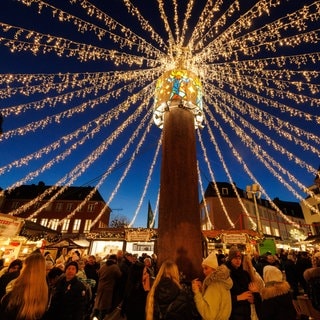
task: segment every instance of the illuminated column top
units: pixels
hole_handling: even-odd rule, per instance
[[[161,128],[163,127],[164,115],[165,111],[170,111],[170,108],[180,107],[188,110],[194,114],[195,128],[202,127],[203,117],[202,94],[202,86],[199,78],[192,72],[185,69],[175,69],[166,72],[159,78],[156,85],[153,118],[156,125]]]

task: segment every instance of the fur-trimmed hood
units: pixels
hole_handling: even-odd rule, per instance
[[[267,300],[281,295],[288,294],[290,291],[290,286],[288,282],[287,281],[284,281],[280,282],[270,282],[266,283],[266,286],[261,290],[261,294],[262,300]]]
[[[215,272],[211,273],[210,275],[206,277],[203,284],[204,284],[204,288],[205,287],[209,286],[212,282],[221,282],[227,290],[230,290],[232,288],[233,284],[232,280],[230,277],[230,271],[227,266],[222,264],[217,268]]]

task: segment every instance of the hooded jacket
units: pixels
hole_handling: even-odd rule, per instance
[[[199,292],[194,295],[194,300],[196,304],[197,309],[201,316],[203,320],[228,320],[231,313],[231,306],[232,308],[230,290],[233,285],[233,283],[230,277],[230,271],[225,265],[221,265],[215,271],[205,278],[202,288],[202,292]]]
[[[282,281],[280,282],[267,282],[265,287],[262,289],[261,294],[262,299],[261,308],[258,313],[259,315],[259,320],[270,320],[268,319],[276,320],[280,320],[284,319],[289,320],[296,320],[296,311],[292,301],[292,297],[290,291],[290,284],[286,281]]]

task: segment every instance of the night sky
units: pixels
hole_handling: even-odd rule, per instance
[[[234,182],[242,189],[253,183],[259,183],[263,189],[262,197],[299,202],[308,195],[302,191],[303,186],[311,186],[319,165],[319,125],[320,121],[319,100],[319,14],[316,9],[316,1],[281,1],[280,6],[274,6],[275,1],[267,1],[271,6],[269,13],[263,12],[253,19],[255,0],[235,2],[223,1],[218,11],[211,8],[207,12],[213,15],[199,28],[199,16],[206,7],[206,0],[196,0],[185,29],[181,26],[188,8],[179,1],[178,20],[174,19],[174,4],[165,1],[162,17],[156,0],[130,2],[139,10],[144,21],[128,13],[123,1],[117,0],[82,2],[106,13],[101,19],[87,14],[78,1],[73,3],[57,1],[37,2],[42,5],[41,15],[36,3],[27,6],[20,1],[2,0],[0,6],[0,111],[3,117],[0,144],[0,188],[8,189],[18,182],[30,184],[42,181],[47,185],[66,184],[77,186],[97,186],[103,175],[107,176],[98,189],[113,211],[111,218],[124,215],[136,227],[146,227],[148,202],[156,211],[162,149],[154,159],[162,130],[152,123],[153,93],[158,78],[173,60],[170,54],[170,36],[162,18],[167,19],[174,40],[178,43],[175,27],[179,25],[179,32],[185,31],[183,46],[191,46],[193,55],[190,59],[202,80],[205,122],[200,134],[205,146],[206,157],[199,141],[197,147],[197,154],[201,176],[198,195],[201,200],[201,185],[205,190],[210,180]],[[81,60],[82,45],[86,47],[85,51],[104,54],[89,55]],[[299,11],[304,5],[310,16],[302,22],[303,14]],[[150,33],[151,28],[163,41],[163,45]],[[36,53],[33,46],[38,40],[41,45]],[[189,38],[201,29],[197,36],[192,43]],[[87,168],[86,165],[96,153],[96,158]],[[132,117],[143,103],[142,112]],[[142,90],[149,86],[150,90],[145,94]],[[60,46],[53,47],[60,38]],[[126,147],[132,136],[136,138]],[[64,49],[67,42],[70,50]]]

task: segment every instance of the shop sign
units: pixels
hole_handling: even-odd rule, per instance
[[[126,230],[125,233],[125,240],[128,241],[145,242],[146,242],[150,241],[151,237],[151,234],[149,230],[142,231],[138,231],[134,230],[133,231],[129,230]]]
[[[6,237],[10,237],[15,236],[19,233],[22,226],[22,222],[24,221],[8,216],[9,215],[0,214],[0,236]]]
[[[246,234],[240,233],[242,234],[223,234],[223,241],[224,243],[233,244],[243,244],[247,243],[247,238]]]
[[[259,245],[259,254],[262,255],[268,252],[271,252],[272,255],[276,254],[276,243],[274,238],[266,238],[268,239],[264,239]]]

